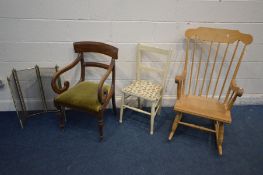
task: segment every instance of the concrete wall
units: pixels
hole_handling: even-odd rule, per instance
[[[134,0],[130,1],[118,0],[28,0],[21,1],[16,0],[0,0],[0,79],[4,80],[6,86],[0,90],[0,110],[14,110],[13,104],[7,83],[6,78],[11,72],[11,68],[21,69],[32,67],[37,63],[40,67],[57,65],[64,66],[73,60],[76,55],[73,53],[72,42],[82,40],[89,40],[100,41],[112,44],[119,48],[119,59],[117,63],[117,100],[120,96],[119,90],[124,86],[128,84],[135,76],[135,54],[136,44],[139,42],[147,43],[165,48],[171,48],[175,50],[175,54],[172,59],[172,68],[168,77],[168,87],[165,93],[165,105],[170,106],[174,104],[176,89],[174,82],[174,76],[179,73],[177,68],[181,63],[181,59],[184,37],[184,32],[187,28],[201,26],[219,27],[226,28],[237,29],[243,32],[252,34],[254,38],[253,44],[249,46],[247,54],[241,67],[237,79],[238,84],[245,89],[245,96],[238,103],[254,104],[263,102],[263,27],[263,1],[249,0],[206,0]],[[72,75],[67,78],[73,78]]]

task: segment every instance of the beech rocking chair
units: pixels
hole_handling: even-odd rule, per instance
[[[189,29],[185,32],[186,40],[186,49],[185,62],[182,74],[175,77],[175,81],[177,84],[177,100],[174,107],[176,114],[169,137],[169,140],[171,140],[176,130],[178,124],[180,124],[210,132],[215,133],[218,151],[219,155],[222,155],[222,147],[224,132],[224,124],[231,124],[231,109],[238,96],[241,97],[244,90],[238,87],[235,80],[246,49],[246,46],[251,43],[253,39],[251,35],[241,33],[237,30],[233,30],[210,28],[201,27],[196,29]],[[209,128],[190,123],[183,122],[182,120],[183,113],[185,113],[214,121],[214,128]]]

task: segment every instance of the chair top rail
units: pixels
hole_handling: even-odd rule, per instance
[[[229,43],[231,44],[239,40],[243,42],[246,45],[250,44],[253,40],[253,38],[251,35],[242,33],[237,30],[221,29],[212,28],[204,27],[198,27],[200,28],[193,29],[189,29],[185,32],[185,36],[189,39],[195,39],[196,37],[200,40],[210,41],[224,43]]]
[[[169,56],[171,53],[171,51],[169,50],[158,48],[157,47],[147,46],[143,44],[138,44],[138,49],[141,51],[145,51],[155,53]]]
[[[164,71],[164,69],[160,69],[151,67],[147,67],[147,66],[140,65],[140,69],[144,70],[145,71],[151,71],[161,73],[165,72]]]
[[[75,52],[78,53],[88,52],[92,52],[104,54],[109,56],[113,58],[114,59],[118,59],[118,48],[115,47],[107,44],[105,43],[90,41],[81,41],[79,42],[75,42],[73,43]]]

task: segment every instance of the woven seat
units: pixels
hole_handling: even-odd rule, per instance
[[[161,95],[162,86],[158,84],[156,84],[150,81],[142,80],[140,81],[134,81],[133,83],[122,89],[122,92],[127,94],[142,98],[148,100],[153,101],[159,99]]]

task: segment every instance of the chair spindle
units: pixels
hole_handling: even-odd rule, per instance
[[[218,54],[220,47],[220,43],[218,43],[216,52],[213,65],[210,77],[210,79],[207,90],[206,97],[207,97],[209,92],[212,80],[215,66],[218,55]]]
[[[217,87],[219,80],[219,78],[221,74],[225,59],[228,51],[229,45],[229,44],[228,42],[224,53],[224,54],[221,64],[218,75],[215,86],[212,98],[214,98],[214,97]]]
[[[237,51],[237,49],[239,45],[239,40],[238,40],[236,45],[235,48],[235,49],[231,58],[230,64],[229,64],[227,72],[224,80],[223,85],[220,92],[218,100],[220,100],[222,94],[227,80],[228,76],[229,73],[234,59]]]
[[[203,78],[203,81],[201,89],[199,95],[200,97],[202,94],[203,88],[205,83],[206,75],[207,72],[210,59],[211,51],[213,43],[213,41],[211,41],[208,55],[206,66]]]

